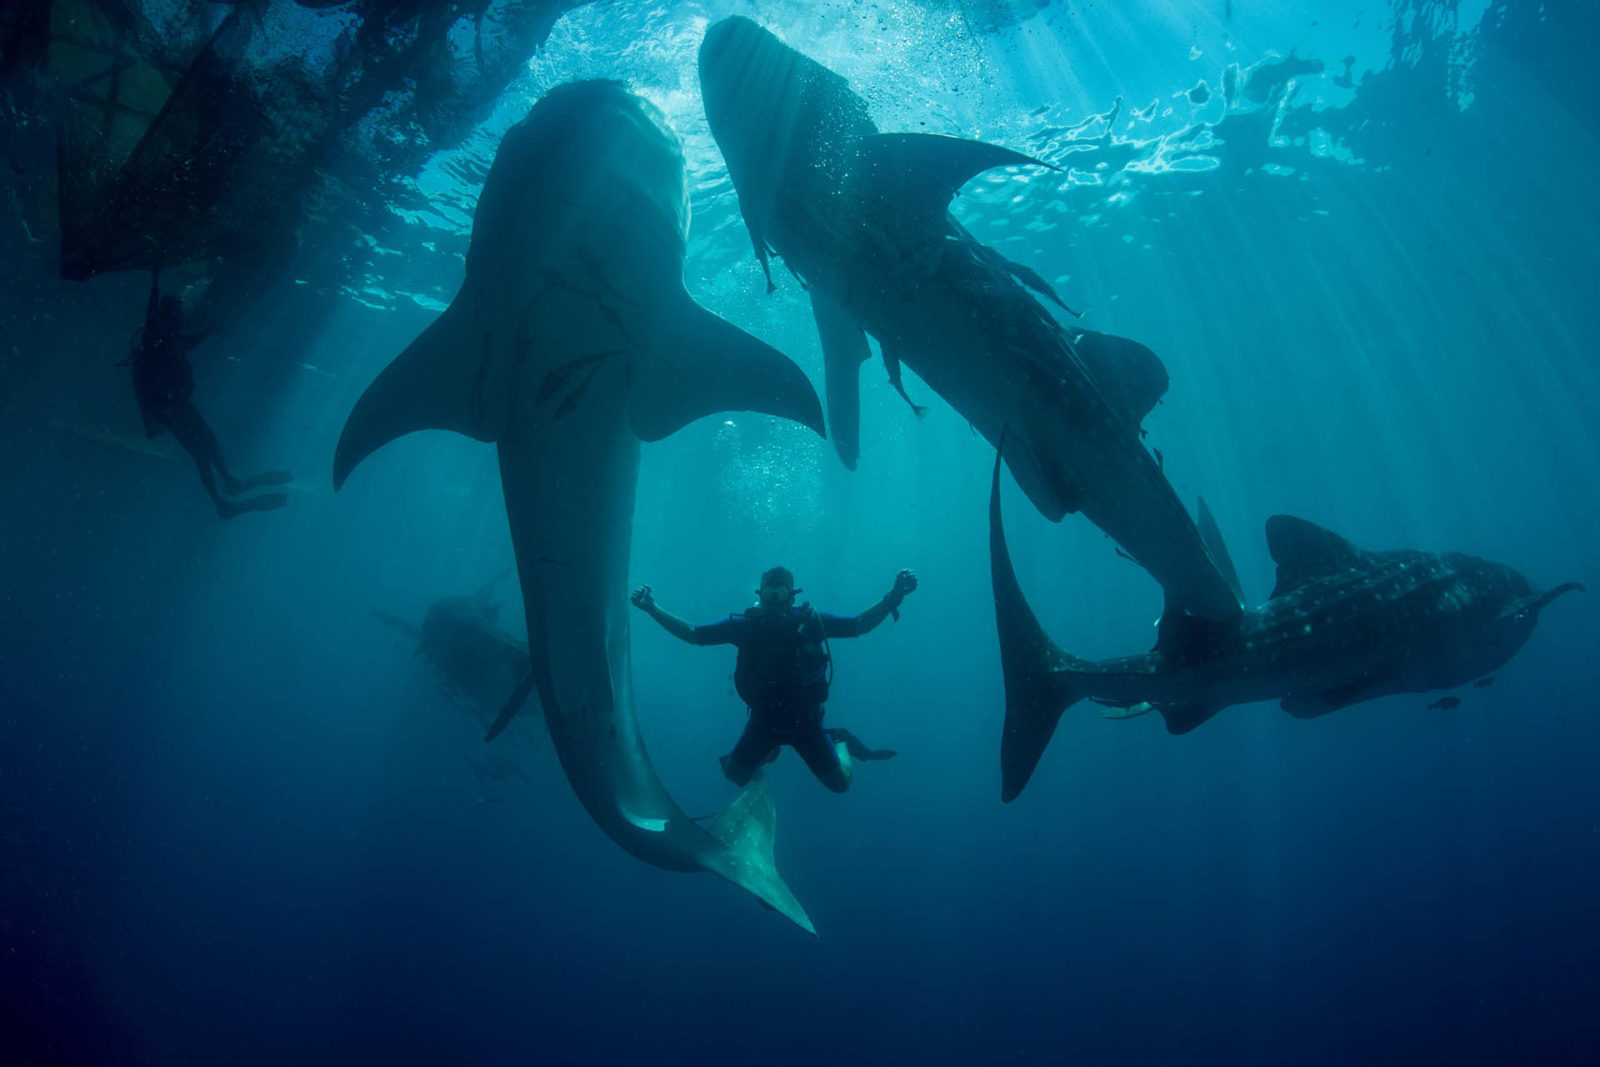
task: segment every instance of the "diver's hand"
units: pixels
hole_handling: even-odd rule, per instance
[[[903,569],[897,575],[894,581],[892,595],[897,599],[901,599],[918,588],[918,579],[916,573],[910,569]]]
[[[632,592],[631,599],[633,605],[648,613],[654,609],[655,605],[650,585],[641,585]]]

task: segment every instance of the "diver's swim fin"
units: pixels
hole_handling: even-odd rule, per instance
[[[879,761],[893,758],[898,754],[896,750],[869,748],[847,729],[835,727],[828,731],[835,740],[843,743],[853,759],[864,761]]]

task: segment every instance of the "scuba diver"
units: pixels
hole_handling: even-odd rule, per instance
[[[234,496],[262,486],[285,484],[293,479],[289,471],[272,471],[247,479],[236,478],[227,467],[217,437],[193,403],[195,381],[187,354],[207,337],[206,333],[184,334],[182,302],[177,296],[160,294],[159,267],[153,270],[145,323],[135,336],[132,356],[118,365],[131,365],[134,388],[148,437],[155,437],[167,429],[196,463],[201,481],[221,517],[227,520],[249,510],[270,510],[283,507],[288,501],[285,492],[273,492],[231,501],[223,495]]]
[[[823,728],[824,705],[833,673],[828,638],[862,636],[892,614],[898,620],[900,603],[918,586],[914,571],[900,570],[888,595],[858,616],[846,617],[821,612],[808,603],[795,604],[796,589],[792,573],[785,567],[773,567],[761,575],[758,605],[714,623],[695,626],[657,606],[648,584],[635,589],[631,601],[677,638],[694,645],[734,644],[739,648],[734,677],[737,691],[749,708],[749,722],[732,752],[720,759],[725,776],[742,788],[788,743],[802,757],[819,780],[835,793],[848,790],[852,776],[852,759],[879,760],[894,757],[894,750],[870,750],[845,728]]]

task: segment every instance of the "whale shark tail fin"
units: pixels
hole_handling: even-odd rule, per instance
[[[1021,590],[1007,548],[1001,519],[1000,472],[1004,440],[994,468],[990,506],[991,567],[1006,700],[1006,711],[1001,744],[1002,800],[1009,804],[1025,787],[1050,740],[1064,709],[1086,696],[1079,669],[1086,664],[1057,647],[1044,632]]]
[[[475,322],[474,308],[463,308],[460,297],[372,382],[348,418],[336,449],[333,474],[334,488],[339,489],[357,464],[384,445],[406,434],[425,429],[447,429],[487,442],[500,439],[509,414],[510,391],[503,382],[506,361],[495,353],[490,338]]]
[[[774,855],[774,833],[776,814],[765,780],[756,779],[707,827],[710,832],[726,849],[724,863],[715,869],[716,873],[756,896],[764,905],[780,913],[814,936],[816,931],[804,909],[777,871]]]

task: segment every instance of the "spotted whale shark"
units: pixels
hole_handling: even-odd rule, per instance
[[[748,19],[732,16],[709,27],[698,54],[702,97],[709,126],[724,157],[756,255],[772,278],[770,259],[775,253],[807,289],[823,351],[831,439],[847,467],[859,460],[859,368],[870,357],[868,334],[877,340],[891,383],[904,394],[900,367],[908,366],[995,446],[1005,431],[1007,464],[1033,505],[1052,522],[1081,511],[1156,579],[1175,608],[1209,619],[1235,619],[1241,610],[1199,537],[1196,526],[1141,439],[1141,421],[1167,389],[1167,374],[1156,354],[1136,342],[1066,327],[1039,301],[1061,302],[1039,274],[980,243],[948,212],[949,200],[967,180],[992,167],[1039,163],[1006,148],[952,137],[879,132],[848,82]]]
[[[1112,718],[1156,711],[1172,734],[1187,733],[1230,705],[1275,699],[1295,717],[1312,718],[1381,696],[1453,688],[1480,679],[1509,661],[1529,639],[1542,610],[1555,598],[1585,587],[1569,581],[1542,593],[1510,566],[1458,553],[1432,553],[1414,550],[1368,551],[1307,520],[1276,514],[1266,522],[1266,540],[1278,572],[1270,599],[1231,622],[1213,622],[1167,612],[1159,623],[1155,648],[1142,655],[1093,663],[1063,651],[1045,634],[1022,592],[1009,555],[1001,517],[1000,462],[997,456],[990,496],[991,565],[1006,698],[1002,745],[1002,800],[1012,801],[1028,783],[1065,709],[1084,697],[1123,710]],[[1238,579],[1223,545],[1213,545],[1234,587]],[[1202,501],[1202,528],[1216,530]]]
[[[811,932],[812,922],[776,870],[772,853],[773,808],[759,782],[707,825],[685,815],[660,783],[640,738],[630,670],[627,574],[641,443],[659,440],[699,417],[731,410],[765,412],[823,431],[821,403],[803,373],[783,355],[693,302],[682,284],[689,211],[682,144],[657,110],[615,82],[586,80],[552,89],[504,136],[477,205],[462,287],[447,310],[370,385],[344,426],[333,466],[336,487],[376,448],[412,430],[449,429],[495,445],[526,616],[532,682],[556,751],[573,790],[594,821],[625,851],[662,869],[719,874]]]

